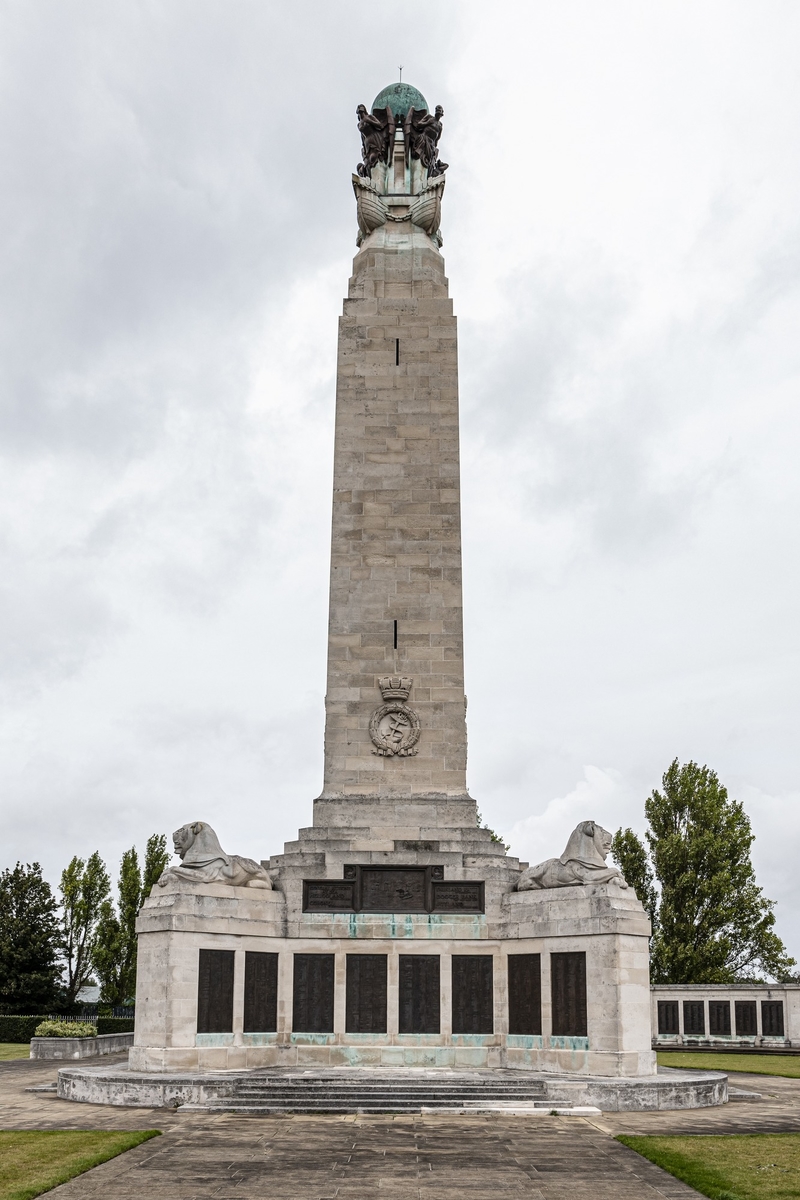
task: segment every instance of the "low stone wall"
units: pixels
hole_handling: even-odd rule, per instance
[[[745,983],[732,985],[651,985],[651,1023],[654,1049],[686,1048],[705,1049],[752,1049],[783,1050],[800,1049],[800,983],[766,984]]]
[[[58,1076],[58,1096],[63,1099],[94,1104],[156,1108],[201,1107],[218,1107],[225,1104],[248,1077],[248,1072],[192,1073],[188,1072],[142,1073],[116,1067],[62,1068]],[[594,1106],[604,1111],[648,1111],[698,1108],[723,1104],[728,1100],[727,1077],[724,1073],[660,1069],[658,1075],[623,1079],[591,1077],[577,1078],[539,1074],[526,1076],[542,1082],[544,1099],[554,1105]],[[367,1068],[362,1072],[366,1084],[374,1073]],[[280,1072],[280,1078],[283,1083],[291,1078],[291,1073]],[[483,1078],[491,1077],[493,1073],[489,1071],[475,1074]],[[509,1079],[508,1073],[500,1072],[498,1077]],[[398,1083],[405,1073],[397,1071]]]
[[[74,1060],[113,1054],[130,1049],[133,1045],[134,1033],[127,1033],[100,1035],[93,1037],[51,1037],[35,1037],[30,1040],[30,1059]]]

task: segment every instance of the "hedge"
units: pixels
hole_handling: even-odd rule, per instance
[[[47,1013],[33,1016],[0,1015],[0,1043],[28,1043],[35,1034],[35,1030],[40,1023],[51,1018]],[[133,1032],[134,1028],[134,1018],[98,1017],[93,1023],[97,1025],[98,1034],[107,1034]]]
[[[98,1017],[95,1022],[97,1026],[98,1035],[133,1032],[135,1023],[134,1018]]]
[[[0,1015],[0,1043],[25,1043],[30,1041],[37,1026],[44,1020],[48,1019],[46,1015],[30,1016]]]

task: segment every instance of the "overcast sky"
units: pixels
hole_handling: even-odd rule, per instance
[[[578,819],[644,830],[643,802],[673,758],[710,764],[753,819],[757,879],[778,905],[778,930],[800,958],[798,679],[800,380],[800,6],[771,0],[631,0],[368,5],[326,0],[158,0],[52,4],[0,3],[0,308],[0,563],[2,866],[38,858],[53,883],[70,856],[98,849],[114,868],[124,848],[198,817],[212,822],[227,850],[265,858],[308,823],[321,783],[336,331],[357,233],[350,176],[361,153],[353,112],[399,74],[445,108],[444,250],[460,331],[469,786],[486,820],[532,862],[559,853]]]

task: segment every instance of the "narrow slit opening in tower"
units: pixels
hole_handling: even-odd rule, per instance
[[[393,647],[396,651],[398,647],[398,621],[395,619],[393,622]]]
[[[396,341],[396,360],[395,365],[399,366],[400,362],[400,342],[399,337]]]

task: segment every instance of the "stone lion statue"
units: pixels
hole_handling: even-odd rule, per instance
[[[174,852],[181,858],[181,865],[168,867],[159,878],[158,885],[164,887],[171,878],[195,883],[222,883],[232,886],[244,886],[272,890],[272,883],[265,869],[256,861],[237,855],[229,855],[224,852],[213,829],[206,822],[198,821],[184,825],[173,833]]]
[[[570,836],[565,850],[560,857],[549,859],[523,871],[517,884],[518,891],[610,882],[627,889],[627,883],[618,869],[607,865],[605,860],[611,848],[612,835],[593,820],[580,823]]]

